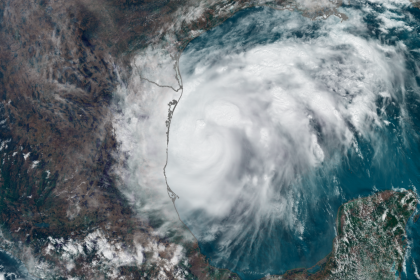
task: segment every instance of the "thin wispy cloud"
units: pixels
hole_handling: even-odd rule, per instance
[[[367,39],[368,28],[361,20],[361,14],[354,12],[352,19],[342,23],[336,18],[315,22],[291,12],[275,12],[265,9],[238,19],[200,37],[184,53],[179,63],[184,83],[184,95],[173,118],[169,148],[168,181],[173,191],[181,198],[175,202],[182,218],[201,242],[218,245],[211,259],[221,265],[226,264],[241,269],[253,266],[257,259],[257,251],[266,251],[268,260],[282,260],[281,254],[287,255],[287,242],[305,244],[304,240],[315,233],[312,210],[330,212],[331,222],[334,216],[328,204],[317,204],[325,195],[319,173],[329,174],[350,153],[364,159],[357,139],[364,139],[379,147],[382,141],[377,132],[385,129],[387,117],[382,108],[404,97],[405,50],[403,45],[388,46],[377,40]],[[332,197],[340,195],[339,191],[332,193]]]
[[[409,32],[416,21],[400,11],[408,2],[389,1],[379,3],[358,2],[357,10],[347,6],[344,12],[350,17],[347,22],[335,17],[313,21],[296,12],[276,11],[266,8],[247,11],[195,39],[181,56],[180,67],[183,83],[183,96],[175,111],[170,128],[169,154],[166,172],[169,186],[179,197],[175,203],[181,218],[197,238],[204,252],[216,266],[255,273],[257,278],[269,273],[276,273],[295,267],[312,266],[331,250],[337,206],[349,199],[342,175],[353,167],[369,179],[375,169],[381,174],[400,164],[399,151],[389,144],[401,140],[402,145],[407,142],[404,119],[408,117],[406,98],[408,92],[416,92],[415,74],[406,66],[412,55],[405,45],[397,41],[390,43],[393,32]],[[169,103],[181,93],[143,80],[137,74],[118,93],[119,100],[114,121],[116,135],[120,144],[119,165],[114,168],[124,183],[121,189],[141,218],[152,223],[158,234],[164,236],[178,223],[178,217],[167,194],[163,168],[166,162],[166,125]],[[177,80],[169,65],[161,77],[147,59],[138,56],[133,64],[151,65],[142,76],[176,88]],[[393,184],[377,186],[373,183],[368,189],[394,188]],[[167,57],[159,52],[153,52],[152,62],[162,56],[163,62]],[[380,13],[381,6],[393,12]],[[376,23],[368,23],[367,16]]]

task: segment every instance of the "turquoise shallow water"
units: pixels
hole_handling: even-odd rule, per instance
[[[346,126],[353,135],[356,145],[342,146],[339,138],[333,138],[324,133],[326,124],[315,119],[310,123],[325,154],[323,162],[314,168],[297,170],[296,180],[291,181],[287,187],[279,188],[279,193],[287,198],[289,204],[293,201],[293,208],[304,229],[301,234],[285,225],[285,221],[273,219],[254,221],[258,215],[258,210],[247,216],[238,213],[245,210],[240,207],[241,200],[237,201],[236,211],[222,218],[215,218],[201,210],[192,210],[182,199],[176,203],[182,219],[198,238],[201,250],[211,261],[211,265],[230,269],[239,274],[242,279],[257,279],[269,274],[279,274],[296,267],[310,267],[327,255],[332,250],[332,241],[335,236],[335,218],[339,206],[349,200],[362,196],[368,196],[377,191],[391,189],[414,189],[419,195],[420,157],[420,79],[419,75],[420,41],[420,10],[406,3],[389,2],[381,4],[361,1],[342,6],[342,11],[350,17],[349,23],[342,23],[336,18],[312,21],[303,17],[296,12],[278,11],[265,8],[252,8],[239,13],[219,26],[195,39],[188,45],[180,61],[180,67],[183,78],[187,81],[197,73],[199,66],[204,65],[209,69],[223,60],[228,64],[232,56],[250,51],[256,48],[292,39],[303,44],[326,36],[330,33],[351,35],[380,49],[385,61],[395,59],[400,62],[403,68],[388,69],[392,74],[387,81],[389,87],[381,89],[381,82],[369,77],[369,73],[359,74],[358,67],[365,67],[363,63],[355,63],[341,72],[334,68],[329,72],[322,69],[345,63],[346,56],[355,54],[354,48],[363,54],[363,46],[347,43],[326,46],[325,51],[332,62],[320,63],[319,70],[309,73],[314,80],[321,81],[328,91],[335,92],[339,98],[350,98],[348,105],[362,95],[363,89],[350,86],[350,92],[340,92],[341,85],[335,86],[324,73],[346,77],[338,81],[350,80],[377,83],[374,104],[368,108],[381,121],[380,125],[370,118],[362,119],[364,132],[358,131],[350,117],[346,121]],[[407,227],[409,246],[406,257],[405,269],[401,279],[416,279],[416,272],[420,264],[420,222],[414,224],[411,218]],[[235,224],[240,224],[247,233],[236,238],[229,234]],[[182,106],[173,118],[173,123],[182,122]],[[217,83],[216,75],[206,77]],[[248,162],[256,156],[249,152]],[[275,189],[277,180],[273,179],[272,184]],[[392,68],[394,64],[387,64],[387,68]],[[386,90],[389,95],[381,93]]]

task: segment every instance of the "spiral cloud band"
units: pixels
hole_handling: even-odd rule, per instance
[[[335,213],[328,201],[343,196],[339,183],[333,175],[334,168],[352,156],[363,160],[365,156],[359,146],[359,140],[368,141],[373,148],[384,145],[378,131],[383,131],[389,123],[384,108],[393,102],[404,116],[404,106],[397,103],[405,96],[405,46],[401,44],[386,45],[379,40],[368,39],[369,27],[362,19],[365,15],[349,9],[350,20],[344,22],[332,17],[322,21],[312,21],[296,13],[260,8],[227,22],[193,41],[181,56],[180,69],[184,84],[184,93],[172,119],[170,137],[167,176],[170,187],[181,198],[175,202],[181,218],[189,227],[215,262],[222,266],[227,263],[237,269],[252,269],[254,263],[262,261],[258,250],[265,250],[266,260],[287,263],[287,254],[298,254],[299,261],[289,265],[314,264],[315,256],[323,258],[331,247]],[[327,246],[318,249],[311,236],[319,233],[316,229],[317,219],[326,220],[331,229],[316,239]],[[386,18],[378,29],[382,32],[397,28],[410,28],[391,18]],[[332,183],[329,187],[321,186],[327,176]],[[323,213],[322,217],[315,218],[313,212]]]

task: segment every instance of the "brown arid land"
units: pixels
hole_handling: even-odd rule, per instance
[[[265,5],[272,8],[295,10],[310,18],[335,15],[345,20],[346,16],[336,11],[342,2],[318,1],[249,1],[135,0],[1,0],[0,5],[0,73],[2,162],[0,184],[1,247],[22,261],[33,276],[44,279],[62,279],[74,277],[81,279],[174,279],[182,277],[196,279],[238,279],[232,272],[211,267],[199,250],[197,243],[180,220],[173,222],[172,232],[167,236],[156,234],[155,228],[159,226],[159,219],[141,219],[119,187],[124,183],[115,170],[116,166],[124,167],[126,155],[121,153],[113,122],[113,103],[117,88],[126,87],[137,77],[142,86],[163,86],[175,92],[182,89],[177,68],[177,60],[189,41],[246,8]],[[155,53],[166,59],[168,64],[156,62]],[[170,128],[170,118],[161,120]]]

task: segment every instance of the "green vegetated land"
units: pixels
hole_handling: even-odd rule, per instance
[[[265,279],[393,279],[398,278],[402,272],[404,257],[407,246],[405,227],[409,219],[416,209],[418,199],[413,191],[384,191],[368,197],[356,199],[343,204],[338,210],[337,219],[337,236],[334,240],[332,252],[328,256],[313,267],[308,269],[294,269],[281,276],[269,276]],[[318,268],[318,272],[310,273]]]

